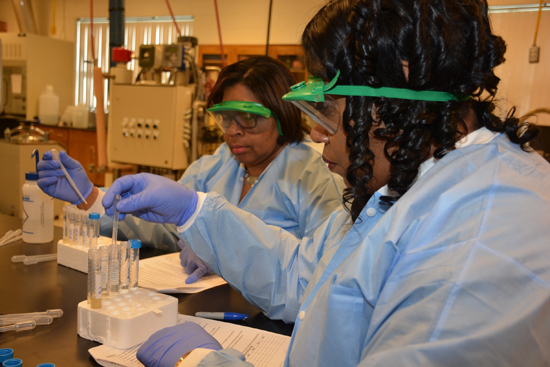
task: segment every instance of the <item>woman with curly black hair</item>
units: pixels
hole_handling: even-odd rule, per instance
[[[296,322],[285,365],[302,366],[504,366],[538,366],[550,364],[550,255],[548,248],[550,236],[550,165],[528,147],[538,130],[513,116],[513,110],[503,121],[494,114],[494,100],[499,80],[492,70],[504,61],[505,42],[491,31],[486,0],[334,0],[326,4],[307,26],[302,39],[310,75],[308,82],[297,85],[283,99],[294,103],[317,122],[311,138],[326,145],[322,155],[332,171],[343,176],[348,186],[345,195],[348,210],[335,213],[309,238],[298,240],[248,217],[247,227],[241,225],[234,240],[218,223],[243,223],[244,214],[211,195],[181,191],[181,202],[189,201],[180,212],[163,214],[167,218],[178,221],[180,234],[211,267],[271,317]],[[185,353],[203,360],[201,365],[245,365],[244,356],[233,350],[221,350],[216,340],[194,324],[188,323],[155,333],[138,351],[138,358],[146,365],[174,366]],[[129,192],[138,197],[158,197],[154,186]],[[105,196],[104,205],[111,206],[113,196],[130,185],[124,185]],[[120,205],[116,207],[122,212],[140,211],[140,205]],[[252,255],[244,259],[233,255],[248,252]]]

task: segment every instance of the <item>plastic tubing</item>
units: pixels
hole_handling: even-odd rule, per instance
[[[72,179],[64,166],[61,161],[60,158],[59,154],[56,149],[51,149],[52,155],[55,160],[59,161],[60,167],[70,185],[75,192],[86,205],[88,203],[87,202]]]

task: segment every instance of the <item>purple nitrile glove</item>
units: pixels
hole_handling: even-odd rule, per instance
[[[185,323],[162,329],[153,334],[137,351],[137,359],[147,367],[173,367],[183,355],[192,350],[198,348],[207,348],[215,350],[223,349],[219,342],[199,325],[193,322],[185,322]]]
[[[194,214],[197,205],[198,195],[195,191],[165,177],[146,173],[124,176],[116,180],[105,194],[102,201],[108,215],[113,215],[112,205],[116,195],[121,195],[122,199],[117,204],[117,209],[120,214],[119,218],[123,220],[124,214],[130,214],[150,222],[175,224],[180,227]]]
[[[78,205],[84,202],[73,189],[70,185],[61,169],[58,161],[54,160],[51,152],[48,151],[43,154],[42,160],[38,163],[37,168],[39,179],[37,182],[38,186],[49,196]],[[68,156],[64,150],[59,153],[61,161],[84,198],[87,198],[93,190],[93,184],[88,177],[86,172],[82,165],[77,161]]]
[[[180,240],[178,243],[179,247],[183,250],[180,253],[180,259],[182,267],[184,268],[189,275],[184,283],[189,284],[196,282],[200,278],[206,274],[211,271],[209,265],[201,259],[187,246]]]

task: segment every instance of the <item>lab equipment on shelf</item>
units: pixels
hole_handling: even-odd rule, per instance
[[[52,149],[51,151],[52,153],[52,157],[59,162],[61,170],[62,170],[67,180],[72,188],[82,201],[87,204],[87,202],[81,193],[69,174],[60,159],[59,154],[56,149]]]

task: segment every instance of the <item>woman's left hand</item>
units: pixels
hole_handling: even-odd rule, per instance
[[[216,350],[223,349],[219,342],[199,325],[193,322],[185,322],[185,323],[162,329],[153,334],[137,351],[137,359],[147,367],[157,366],[164,367],[174,367],[175,365],[183,355],[197,348],[206,348]]]

